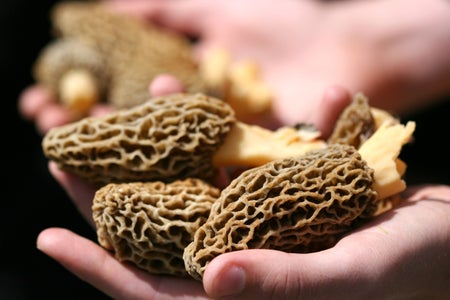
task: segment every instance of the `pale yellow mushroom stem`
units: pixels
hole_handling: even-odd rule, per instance
[[[213,158],[213,164],[216,166],[229,166],[233,165],[238,166],[257,166],[267,163],[276,159],[301,155],[311,150],[326,147],[326,142],[320,139],[316,138],[319,134],[315,135],[311,134],[305,134],[291,127],[283,127],[275,131],[271,131],[255,125],[250,125],[240,122],[236,122],[224,142],[215,154]]]
[[[98,82],[92,73],[85,69],[79,68],[81,69],[72,69],[66,72],[62,77],[59,84],[59,93],[61,102],[77,114],[84,115],[90,110],[95,103],[99,101],[99,89]]]
[[[374,181],[373,188],[377,191],[379,199],[383,199],[397,194],[406,189],[406,184],[402,177],[406,169],[406,164],[398,158],[404,144],[409,142],[415,129],[415,122],[411,121],[405,125],[401,124],[394,124],[387,122],[381,125],[377,130],[358,150],[362,157],[374,171]]]

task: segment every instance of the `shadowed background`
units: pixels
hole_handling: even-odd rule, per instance
[[[41,137],[37,132],[33,124],[20,118],[17,108],[17,100],[21,91],[33,81],[31,74],[31,66],[39,51],[51,38],[50,23],[48,16],[49,7],[57,1],[5,0],[0,4],[0,28],[1,32],[0,51],[0,69],[2,73],[2,88],[7,93],[2,95],[2,131],[4,135],[2,139],[2,176],[1,185],[6,192],[1,199],[0,218],[0,299],[108,299],[103,294],[65,270],[62,266],[36,249],[36,238],[39,232],[45,228],[55,226],[68,228],[84,236],[95,239],[94,232],[80,216],[65,193],[53,179],[47,169],[47,162],[41,150]]]

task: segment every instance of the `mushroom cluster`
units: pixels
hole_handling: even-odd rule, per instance
[[[223,101],[205,94],[171,94],[150,99],[145,103],[100,117],[87,117],[76,122],[51,129],[44,137],[42,144],[44,154],[62,169],[76,174],[99,186],[92,203],[99,244],[114,252],[118,259],[129,261],[152,273],[186,276],[201,279],[206,266],[217,255],[239,249],[267,248],[290,252],[309,252],[331,247],[343,233],[347,232],[364,220],[378,215],[391,208],[397,195],[407,187],[403,177],[407,165],[398,158],[402,147],[409,142],[415,128],[415,122],[401,123],[386,112],[370,107],[364,94],[356,94],[353,101],[342,113],[329,140],[321,140],[318,134],[286,127],[273,131],[245,124],[235,118],[233,109]],[[247,170],[235,177],[227,187],[219,191],[211,182],[212,176],[219,168],[229,166],[245,166]]]

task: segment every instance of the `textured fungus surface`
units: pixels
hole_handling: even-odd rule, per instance
[[[80,121],[51,129],[44,137],[42,144],[45,155],[51,160],[55,161],[61,169],[71,172],[93,183],[102,184],[115,182],[160,180],[168,182],[177,179],[192,177],[208,178],[213,174],[212,156],[223,141],[235,121],[233,110],[223,101],[200,94],[176,94],[150,99],[145,103],[127,110],[119,111],[100,117],[85,118]]]
[[[106,59],[97,49],[85,43],[81,43],[75,39],[69,38],[62,38],[51,42],[42,51],[38,60],[35,65],[34,72],[35,76],[40,82],[46,86],[58,97],[60,97],[59,91],[61,78],[66,74],[72,70],[89,70],[96,80],[99,91],[104,93],[109,80]]]
[[[262,248],[276,249],[288,252],[307,252],[319,250],[333,245],[340,234],[350,229],[354,221],[361,217],[370,216],[376,209],[376,192],[371,188],[373,180],[373,170],[368,167],[354,147],[336,144],[324,149],[312,151],[300,157],[274,161],[263,166],[245,171],[223,190],[219,199],[212,207],[208,220],[196,232],[193,242],[185,249],[184,256],[187,271],[195,278],[200,280],[207,264],[215,257],[223,253],[241,249]]]
[[[212,203],[219,197],[219,190],[198,179],[188,179],[181,181],[177,181],[167,184],[160,182],[137,182],[125,184],[109,184],[97,190],[93,203],[93,217],[97,227],[98,242],[107,249],[112,250],[118,260],[131,262],[140,268],[154,274],[167,274],[181,276],[187,276],[182,257],[184,248],[190,243],[195,232],[208,216]]]
[[[368,100],[363,94],[356,94],[351,104],[345,108],[345,109],[341,114],[335,125],[333,132],[327,142],[330,144],[337,143],[351,145],[358,149],[375,131],[375,121],[372,115]]]

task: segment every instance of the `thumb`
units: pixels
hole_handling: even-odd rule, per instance
[[[214,298],[245,299],[323,299],[348,299],[349,295],[355,295],[363,277],[358,275],[362,268],[355,263],[355,259],[344,252],[337,254],[327,250],[320,252],[304,254],[287,253],[273,250],[243,250],[223,254],[215,258],[207,267],[203,279],[204,288],[208,295]]]
[[[343,110],[351,103],[352,97],[349,91],[343,87],[338,85],[334,85],[326,89],[321,99],[320,105],[320,109],[314,115],[314,123],[319,131],[322,133],[323,137],[328,138],[331,134],[336,123]]]

